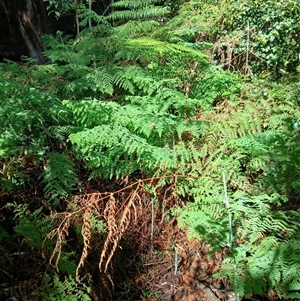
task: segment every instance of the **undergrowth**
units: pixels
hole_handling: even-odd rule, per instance
[[[212,10],[213,1],[208,1],[202,14],[192,13],[203,8],[200,3],[185,1],[174,18],[169,17],[170,7],[164,7],[161,1],[120,1],[112,3],[112,11],[108,18],[82,8],[79,16],[85,29],[73,39],[66,39],[61,35],[44,37],[46,64],[39,66],[29,62],[22,66],[11,62],[1,63],[0,90],[0,127],[0,187],[4,194],[16,202],[2,198],[1,203],[11,215],[8,228],[0,228],[0,240],[7,239],[7,235],[25,242],[27,247],[39,252],[49,264],[40,280],[46,300],[53,300],[59,295],[62,300],[89,300],[96,295],[103,300],[114,298],[114,257],[129,229],[138,224],[146,208],[154,205],[154,199],[163,216],[172,206],[177,208],[172,211],[182,226],[187,227],[190,235],[208,243],[212,254],[221,248],[229,249],[228,255],[215,277],[229,279],[236,297],[264,295],[273,290],[281,298],[299,298],[299,214],[292,206],[297,205],[299,190],[299,86],[298,82],[272,83],[265,79],[256,79],[228,72],[210,62],[213,58],[213,49],[204,54],[216,32],[204,32],[204,27],[215,22],[219,12],[225,13],[220,6]],[[96,290],[92,278],[96,275],[102,289]],[[198,35],[192,25],[195,20],[203,35]],[[29,187],[28,196],[21,195]],[[97,273],[93,267],[98,260]],[[90,19],[94,26],[88,26]],[[213,18],[207,17],[211,11]]]

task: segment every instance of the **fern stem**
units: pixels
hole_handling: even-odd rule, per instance
[[[151,254],[153,250],[153,244],[154,228],[154,199],[155,198],[151,197],[151,232],[150,236],[151,246]]]
[[[232,219],[232,215],[230,211],[230,206],[229,199],[227,191],[226,179],[225,174],[226,173],[222,172],[223,183],[224,191],[224,199],[225,205],[228,211],[228,219],[229,237],[229,246],[231,250],[233,249],[234,245],[233,225]]]
[[[234,244],[233,225],[232,214],[230,208],[230,204],[227,190],[226,179],[224,171],[222,172],[222,176],[224,191],[224,199],[225,205],[227,209],[228,213],[228,221],[229,237],[228,241],[230,249],[233,255],[234,263],[234,270],[235,268],[234,275],[234,281],[233,285],[234,293],[234,300],[237,301],[239,300],[238,294],[239,295],[238,291],[237,278],[236,273],[237,267],[234,254],[233,252],[234,250]]]
[[[89,0],[88,2],[88,6],[89,12],[90,14],[92,10],[92,0]],[[88,21],[89,23],[89,30],[92,30],[92,21],[90,16]]]
[[[247,25],[247,37],[246,52],[246,56],[245,69],[245,73],[247,76],[251,76],[251,70],[249,64],[249,53],[250,37],[250,25],[248,20]]]

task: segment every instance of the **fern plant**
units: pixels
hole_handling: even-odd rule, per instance
[[[184,1],[180,7],[178,13],[172,18],[166,22],[165,26],[157,29],[154,34],[170,42],[193,45],[192,47],[203,49],[208,48],[212,45],[216,29],[218,28],[219,18],[226,9],[230,1]]]
[[[235,245],[229,257],[224,261],[220,272],[215,275],[215,277],[229,277],[236,286],[240,295],[263,295],[271,290],[275,290],[279,296],[286,298],[290,296],[299,297],[299,285],[297,285],[299,277],[298,269],[300,264],[299,249],[299,214],[294,211],[284,211],[278,210],[272,213],[270,204],[277,202],[278,195],[251,197],[242,193],[236,193],[232,196],[233,200],[231,210],[234,215]]]
[[[90,177],[101,176],[106,178],[125,176],[141,168],[175,167],[179,162],[185,162],[189,157],[188,151],[181,148],[174,149],[176,142],[181,139],[184,132],[199,137],[201,124],[192,119],[203,104],[204,100],[188,98],[189,92],[183,93],[186,88],[180,88],[180,76],[177,76],[185,63],[192,59],[197,61],[195,68],[199,74],[208,68],[208,63],[206,55],[199,51],[189,47],[157,41],[152,39],[129,39],[121,44],[117,44],[117,48],[111,61],[115,64],[107,63],[103,66],[104,62],[95,57],[85,61],[76,58],[82,56],[88,57],[90,41],[94,45],[95,41],[94,36],[89,33],[66,45],[55,42],[53,51],[49,50],[47,54],[53,63],[57,65],[63,64],[59,52],[63,49],[68,48],[70,61],[67,57],[62,68],[66,70],[69,83],[65,85],[65,96],[69,98],[63,102],[65,109],[73,114],[71,127],[74,131],[69,138],[79,159],[85,161],[87,168],[95,169]],[[151,63],[159,57],[164,60],[162,68],[152,68]],[[163,70],[164,65],[170,70],[167,78]],[[141,61],[134,66],[130,66],[130,60]],[[104,37],[103,42],[111,43],[110,37]],[[106,102],[108,97],[114,98],[116,102]],[[106,61],[115,52],[109,52]],[[190,84],[186,83],[190,92]],[[118,96],[122,90],[122,97]],[[75,51],[74,57],[70,54]]]
[[[281,88],[267,87],[267,83],[243,82],[243,78],[211,65],[200,42],[208,37],[197,37],[197,28],[207,15],[197,16],[202,3],[186,2],[177,18],[164,26],[166,9],[161,6],[161,1],[124,1],[112,3],[114,11],[106,19],[88,10],[81,10],[82,25],[88,27],[74,39],[67,40],[60,34],[56,37],[45,37],[47,63],[42,66],[29,66],[25,74],[15,78],[14,73],[24,69],[14,64],[8,64],[0,78],[1,114],[0,126],[1,188],[13,190],[13,178],[20,186],[32,179],[26,169],[28,161],[36,167],[37,178],[44,189],[43,195],[49,202],[43,202],[51,213],[45,218],[41,209],[27,213],[24,208],[16,211],[16,235],[25,237],[31,247],[38,248],[46,238],[45,249],[52,254],[50,260],[60,272],[59,277],[47,278],[44,285],[50,301],[59,293],[62,300],[69,298],[88,300],[90,294],[73,277],[79,274],[95,250],[102,246],[99,258],[99,269],[108,279],[113,256],[132,221],[136,220],[149,191],[154,195],[159,189],[167,194],[172,190],[172,197],[181,198],[187,206],[176,210],[180,224],[189,228],[189,233],[210,244],[212,252],[220,248],[229,248],[231,252],[216,277],[228,277],[241,296],[248,294],[264,295],[268,290],[274,290],[281,296],[298,296],[299,290],[298,229],[299,213],[277,208],[298,192],[298,126],[299,120],[297,96],[286,91],[287,97],[280,92]],[[79,170],[83,170],[83,180],[93,180],[97,192],[83,191],[75,196]],[[81,256],[68,250],[74,240],[82,249]],[[290,271],[287,262],[288,248],[293,251]],[[142,185],[150,179],[157,186],[147,189]],[[224,185],[230,201],[224,204]],[[205,1],[210,10],[216,1]],[[118,26],[111,26],[108,21],[117,22]],[[191,20],[184,20],[189,14],[193,15]],[[65,273],[71,276],[62,282]],[[222,173],[226,174],[227,181],[222,180]],[[120,189],[121,182],[129,185]],[[228,216],[233,217],[233,223],[229,222]],[[103,187],[111,192],[104,194]]]
[[[14,210],[14,218],[16,222],[16,225],[14,229],[15,233],[26,241],[28,245],[40,251],[44,245],[45,252],[50,252],[54,245],[52,240],[45,240],[48,234],[56,226],[50,216],[44,217],[42,212],[45,208],[41,207],[33,211],[28,208],[28,205],[18,205],[15,203],[11,203],[7,205]]]
[[[246,155],[247,159],[244,160],[245,167],[247,167],[249,172],[261,175],[255,179],[258,186],[268,187],[268,193],[277,192],[285,195],[292,199],[299,193],[299,183],[298,170],[299,166],[298,157],[299,152],[298,141],[298,124],[299,116],[297,107],[299,101],[297,96],[299,89],[298,85],[291,84],[288,89],[283,89],[282,85],[273,85],[272,89],[269,90],[265,88],[264,91],[257,91],[257,93],[263,93],[265,101],[270,103],[269,108],[264,104],[264,109],[266,113],[262,126],[264,131],[256,135],[247,135],[234,142],[235,146]]]
[[[297,298],[299,293],[297,268],[299,264],[298,248],[299,218],[298,212],[285,210],[280,210],[280,206],[297,195],[298,146],[297,117],[297,98],[294,93],[281,92],[279,86],[273,85],[269,90],[266,86],[261,90],[244,86],[242,90],[244,101],[239,100],[238,93],[225,102],[215,106],[215,115],[211,112],[207,113],[210,121],[198,142],[201,149],[196,160],[183,170],[189,177],[177,182],[177,193],[189,199],[188,207],[176,210],[181,226],[188,226],[189,234],[211,244],[211,252],[226,246],[231,250],[220,271],[214,277],[228,277],[240,296],[251,295],[264,295],[273,290],[284,299],[291,295]],[[228,228],[228,213],[233,217],[234,245],[228,244],[229,231],[223,231]],[[225,171],[227,178],[226,187],[230,201],[229,213],[224,202],[224,187],[222,187],[222,175]],[[293,250],[295,255],[290,263],[288,249]],[[295,174],[295,178],[285,181],[288,177]],[[290,273],[289,266],[293,267]],[[258,95],[263,97],[257,99]]]
[[[121,0],[112,3],[111,6],[113,10],[108,17],[109,19],[114,20],[131,20],[140,19],[157,18],[162,17],[170,12],[168,8],[160,5],[163,2],[159,0],[149,0],[135,1]]]
[[[48,47],[52,47],[45,54],[49,60],[46,66],[37,67],[34,71],[36,78],[45,72],[56,76],[61,84],[57,90],[47,78],[43,83],[44,89],[50,89],[61,98],[66,124],[61,128],[49,127],[59,136],[68,138],[63,145],[69,147],[69,151],[54,150],[43,159],[44,171],[40,177],[44,184],[44,194],[53,204],[72,195],[76,186],[74,160],[85,165],[85,174],[89,179],[106,180],[129,177],[138,173],[151,177],[174,172],[190,178],[190,189],[194,188],[189,164],[207,156],[196,141],[208,132],[209,119],[199,118],[203,113],[207,114],[218,100],[226,97],[225,92],[239,90],[236,78],[216,67],[210,66],[207,56],[202,52],[192,47],[138,36],[138,31],[127,33],[121,41],[109,33],[120,33],[120,28],[115,29],[101,23],[98,28],[108,28],[102,35],[95,25],[92,31],[85,31],[73,41],[66,42],[59,37],[54,39],[48,37]],[[97,222],[91,219],[91,211],[101,220],[100,207],[104,198],[99,192],[98,196],[83,194],[81,206],[74,208],[68,208],[61,222],[50,234],[58,238],[51,260],[59,269],[59,258],[65,254],[65,242],[69,229],[75,225],[81,229],[83,249],[77,270],[78,274],[88,258],[92,243],[92,231]],[[105,206],[104,214],[107,231],[105,242],[100,258],[99,268],[108,274],[111,259],[132,218],[130,213],[140,200],[142,188],[139,186],[127,201],[123,212],[116,212],[117,199],[112,195]],[[76,212],[82,212],[83,223],[79,223]],[[177,189],[190,194],[180,183]],[[78,196],[69,201],[70,207],[77,200]],[[211,87],[211,91],[205,93],[207,85]],[[159,185],[167,184],[166,180]]]
[[[71,276],[68,277],[63,281],[60,280],[58,274],[51,277],[48,275],[46,275],[45,280],[43,287],[44,289],[43,300],[50,301],[58,300],[63,301],[71,300],[73,301],[77,300],[88,301],[92,300],[89,293],[89,289],[85,286],[78,282]]]
[[[64,144],[65,138],[54,133],[53,130],[62,132],[60,126],[64,127],[67,119],[67,112],[62,106],[61,102],[53,95],[47,92],[43,91],[33,85],[32,87],[24,85],[25,80],[22,76],[15,78],[11,73],[14,68],[20,71],[19,67],[12,64],[3,66],[4,71],[0,78],[1,107],[0,112],[1,119],[0,124],[1,128],[0,141],[1,175],[1,180],[2,189],[10,190],[15,186],[23,186],[29,179],[28,175],[24,172],[24,166],[30,161],[37,168],[43,157],[49,150]]]

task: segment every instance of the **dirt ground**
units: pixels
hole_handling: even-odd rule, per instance
[[[230,285],[226,279],[213,279],[213,274],[219,271],[222,262],[229,250],[223,249],[210,256],[210,246],[195,239],[188,239],[187,230],[178,227],[176,217],[171,214],[172,208],[184,205],[175,202],[152,208],[149,198],[140,198],[143,200],[134,206],[135,216],[124,233],[107,272],[99,272],[99,254],[104,245],[105,235],[96,237],[91,246],[84,267],[81,272],[82,280],[91,290],[92,301],[166,301],[170,300],[187,301],[235,301],[235,296]],[[45,275],[51,275],[53,268],[49,263],[49,257],[43,257],[40,251],[29,246],[25,239],[17,243],[8,240],[5,244],[0,246],[0,300],[9,301],[44,301],[42,284],[45,279]],[[69,234],[66,247],[79,253],[82,249],[82,242],[78,241],[77,237],[71,230]],[[275,294],[263,298],[247,297],[248,300],[277,300]],[[116,212],[123,208],[125,203],[120,202]],[[69,275],[60,273],[62,282]],[[125,194],[124,200],[128,199]]]

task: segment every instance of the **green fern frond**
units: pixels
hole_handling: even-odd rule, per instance
[[[146,168],[157,168],[164,166],[170,168],[176,165],[177,161],[174,161],[174,151],[164,148],[158,147],[151,145],[144,139],[131,133],[126,128],[119,126],[101,125],[103,126],[97,126],[92,129],[86,130],[75,134],[71,134],[69,138],[73,145],[76,152],[86,163],[89,168],[98,169],[98,174],[101,174],[104,178],[122,177],[139,169],[140,164]]]
[[[63,154],[56,153],[52,153],[48,155],[48,160],[45,164],[45,168],[44,172],[40,176],[40,177],[45,185],[44,189],[44,193],[47,198],[54,204],[58,203],[60,197],[66,198],[71,196],[75,188],[76,184],[76,180],[77,176],[75,170],[75,166],[73,162],[67,155]]]
[[[132,38],[142,36],[144,36],[150,33],[156,28],[159,26],[159,23],[154,20],[138,21],[140,20],[136,21],[132,20],[133,21],[129,21],[122,25],[118,26],[114,28],[115,34],[119,37],[123,39],[126,38]]]
[[[144,7],[149,7],[149,6],[154,4],[159,3],[162,1],[160,0],[143,0],[135,1],[125,0],[121,0],[119,1],[114,2],[110,5],[112,5],[112,7],[119,8],[121,7],[135,9],[135,8]]]
[[[58,270],[63,273],[65,273],[73,277],[75,277],[77,265],[74,259],[73,259],[75,254],[73,253],[62,252],[60,255],[60,256],[58,264]]]
[[[122,44],[120,40],[114,35],[108,32],[113,29],[111,28],[102,28],[98,26],[94,28],[92,32],[89,32],[77,37],[71,45],[69,51],[70,53],[74,54],[75,60],[71,62],[74,64],[66,67],[82,68],[88,66],[94,68],[99,66],[104,66],[111,63],[114,58],[114,54],[119,48]]]
[[[109,25],[106,18],[103,16],[99,15],[94,11],[90,9],[88,9],[83,6],[82,6],[77,9],[78,17],[79,21],[80,19],[80,25],[84,27],[88,26],[88,25],[91,19],[95,25],[96,26],[100,25],[98,24],[103,24],[109,27]]]
[[[131,79],[131,78],[126,77],[126,72],[124,72],[124,68],[117,68],[112,80],[113,84],[120,88],[124,89],[124,90],[129,92],[130,94],[134,94],[135,90],[135,87]]]
[[[168,21],[164,27],[157,31],[158,35],[169,41],[186,42],[194,42],[200,39],[203,40],[208,41],[218,25],[220,16],[224,10],[226,10],[227,2],[226,5],[223,1],[222,5],[217,4],[213,1],[184,1],[180,7],[178,14]]]
[[[14,209],[15,220],[17,220],[17,224],[13,230],[19,235],[21,235],[30,246],[40,250],[44,247],[44,251],[51,252],[54,245],[54,242],[50,240],[46,240],[48,233],[54,229],[55,225],[51,217],[45,217],[42,212],[44,208],[42,206],[31,213],[27,205],[18,205],[14,204],[7,204]]]
[[[47,129],[47,131],[48,135],[58,140],[62,143],[65,144],[66,141],[68,136],[72,133],[72,127],[68,125],[64,126],[52,126]]]
[[[288,293],[284,295],[286,297],[284,298],[292,299],[296,299],[296,300],[300,299],[300,293],[294,292],[296,293],[290,292],[292,293]]]
[[[91,301],[91,297],[89,296],[90,290],[86,286],[81,283],[76,281],[75,278],[69,275],[64,281],[61,281],[58,275],[55,275],[51,277],[48,275],[46,275],[45,280],[43,284],[43,291],[44,293],[43,300],[48,301],[79,301],[77,300],[86,301]]]
[[[153,17],[158,17],[166,15],[170,12],[167,8],[153,7],[154,8],[141,9],[137,9],[133,11],[129,10],[117,11],[112,12],[108,17],[109,19],[116,20],[130,20],[145,19]]]
[[[63,105],[72,112],[73,125],[80,127],[89,128],[102,123],[107,123],[108,119],[112,116],[110,105],[106,105],[99,101],[84,100],[78,101],[64,100]]]
[[[75,94],[75,93],[80,95],[80,93],[85,92],[92,91],[93,93],[100,92],[100,93],[112,95],[114,91],[114,89],[112,83],[113,78],[112,77],[106,70],[97,68],[99,69],[94,70],[90,72],[84,76],[68,84],[65,88],[69,95]]]
[[[46,150],[46,142],[49,137],[47,131],[47,127],[57,125],[62,121],[64,113],[61,104],[58,99],[49,93],[42,92],[38,89],[34,87],[29,87],[19,83],[15,79],[6,80],[0,76],[0,102],[1,106],[0,113],[0,124],[1,128],[0,139],[0,156],[3,158],[7,157],[9,158],[16,157],[20,154],[27,156],[38,157],[42,156]]]
[[[56,47],[55,48],[45,51],[45,55],[53,64],[57,63],[58,64],[62,64],[75,62],[79,60],[80,60],[84,59],[78,55],[77,55],[74,53],[71,54],[70,51],[69,43],[65,45],[65,44],[56,43],[58,44],[54,46]]]
[[[300,294],[300,280],[294,280],[293,282],[289,283],[285,286],[285,289],[289,291],[299,291],[298,293],[297,293],[299,297]],[[292,294],[288,294],[287,297],[290,298],[288,297],[293,298],[289,296]]]
[[[127,42],[127,45],[132,48],[145,49],[151,49],[157,53],[162,54],[167,52],[168,53],[172,52],[173,53],[185,53],[195,57],[201,61],[201,63],[208,63],[207,55],[200,51],[178,44],[173,44],[147,38],[140,38],[138,39],[132,39]]]
[[[266,287],[261,285],[266,278],[268,282],[268,286],[277,291],[279,295],[283,295],[282,284],[287,284],[294,279],[298,279],[299,275],[298,269],[300,262],[300,258],[298,254],[300,245],[296,237],[299,237],[299,227],[298,220],[300,216],[297,214],[297,218],[290,220],[288,212],[282,211],[277,211],[273,213],[270,209],[270,200],[268,196],[259,196],[254,198],[250,198],[244,195],[239,194],[235,196],[239,200],[236,202],[232,202],[232,212],[234,212],[235,219],[236,235],[243,243],[237,249],[243,249],[249,254],[245,261],[245,256],[235,257],[237,268],[241,264],[247,278],[243,278],[242,274],[239,276],[240,282],[247,282],[247,288],[245,293],[251,293],[261,294],[265,291]],[[271,199],[279,196],[273,195]]]
[[[221,229],[225,229],[227,221],[226,218],[222,219],[219,218],[218,221],[212,219],[211,215],[207,213],[212,211],[211,207],[208,211],[207,209],[206,212],[189,210],[190,211],[180,210],[179,223],[180,227],[184,227],[188,226],[188,233],[189,237],[197,238],[202,241],[206,238],[209,238],[212,249],[210,250],[212,254],[223,247],[227,246],[227,234],[225,231],[221,231]],[[176,213],[176,211],[173,212]]]
[[[62,102],[73,111],[74,116],[73,121],[81,120],[79,126],[92,127],[90,126],[110,123],[122,125],[132,129],[136,132],[145,134],[148,137],[155,132],[160,136],[176,131],[179,137],[185,132],[189,132],[193,135],[198,136],[200,132],[200,123],[192,120],[186,121],[186,116],[194,116],[202,104],[202,100],[187,98],[181,93],[170,87],[176,84],[177,79],[169,79],[157,80],[148,72],[136,66],[114,68],[112,71],[113,76],[112,83],[126,90],[130,93],[135,92],[135,96],[125,96],[124,100],[128,103],[122,106],[116,103],[95,100],[93,101],[81,101],[74,103],[67,101]],[[145,115],[145,111],[150,112]]]
[[[113,2],[111,6],[115,9],[108,17],[108,19],[115,20],[130,20],[145,19],[154,17],[158,17],[166,15],[170,12],[168,8],[160,6],[155,6],[156,3],[160,4],[160,1],[154,0],[131,1],[125,0],[121,0],[119,1]]]

